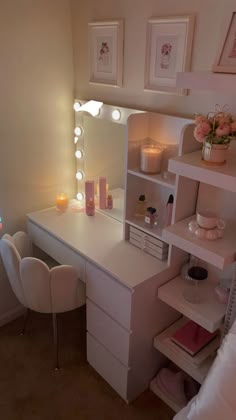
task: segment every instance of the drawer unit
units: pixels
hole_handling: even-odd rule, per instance
[[[85,282],[85,261],[83,257],[79,254],[74,251],[65,244],[38,226],[33,223],[29,222],[30,226],[29,229],[31,238],[33,243],[40,248],[59,263],[73,266],[77,270],[79,278]]]
[[[130,333],[112,319],[106,314],[97,306],[94,303],[87,299],[86,309],[87,311],[87,329],[89,333],[93,336],[108,350],[125,365],[128,367],[129,359],[129,345]]]
[[[127,400],[127,387],[128,375],[129,369],[123,365],[107,350],[93,337],[87,332],[87,359],[90,365],[108,382],[111,386],[123,399]]]
[[[146,252],[157,258],[161,260],[163,260],[167,259],[168,253],[168,244],[158,239],[151,236],[151,235],[147,234],[140,230],[131,226],[130,225],[129,238],[129,242],[134,245]]]
[[[91,300],[108,314],[115,320],[124,327],[129,330],[131,322],[131,309],[132,291],[121,284],[116,280],[103,271],[92,264],[87,262],[86,265],[86,289],[87,297]]]

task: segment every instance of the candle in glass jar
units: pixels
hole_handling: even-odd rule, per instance
[[[152,174],[161,172],[161,162],[162,158],[163,150],[157,146],[147,145],[141,147],[141,171],[143,172]]]
[[[61,193],[56,196],[56,206],[57,210],[64,211],[66,210],[68,206],[69,200],[67,195],[63,193]]]

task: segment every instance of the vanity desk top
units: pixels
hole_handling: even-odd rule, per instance
[[[34,212],[27,215],[28,227],[29,233],[31,230],[31,226],[36,225],[40,230],[60,241],[63,245],[84,257],[86,260],[90,261],[115,278],[121,283],[130,289],[134,288],[144,281],[158,274],[167,268],[167,262],[158,260],[140,250],[123,239],[123,224],[120,222],[97,211],[93,217],[89,217],[82,211],[75,211],[71,206],[66,212],[62,213],[56,211],[55,207]]]

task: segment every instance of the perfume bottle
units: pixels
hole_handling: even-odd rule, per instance
[[[165,224],[164,226],[166,227],[170,225],[171,223],[172,216],[173,204],[174,198],[172,194],[169,197],[168,202],[167,200],[166,211],[165,220]]]
[[[95,205],[94,200],[93,198],[89,198],[88,202],[86,206],[86,214],[89,216],[94,216],[95,212]]]
[[[137,217],[144,217],[146,212],[146,202],[145,195],[143,194],[141,194],[136,204],[134,216]]]
[[[146,224],[148,224],[150,228],[153,228],[156,224],[157,226],[157,214],[156,209],[152,207],[148,207],[145,214],[145,218],[144,219]]]
[[[111,194],[108,194],[107,199],[107,209],[113,209],[113,198]]]

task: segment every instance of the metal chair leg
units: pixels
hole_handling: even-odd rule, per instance
[[[52,315],[53,319],[53,334],[55,350],[55,366],[54,370],[56,371],[60,369],[59,362],[59,353],[58,336],[58,331],[57,320],[57,316],[54,312]]]
[[[30,316],[30,311],[31,313],[30,309],[27,308],[24,314],[24,318],[23,327],[21,331],[20,335],[24,335],[25,334],[26,326]]]

